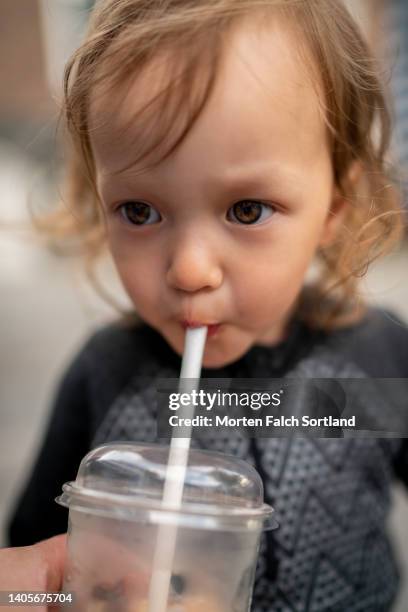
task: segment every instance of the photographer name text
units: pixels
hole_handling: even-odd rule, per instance
[[[317,418],[304,415],[300,417],[293,416],[279,416],[267,415],[264,417],[232,417],[228,415],[224,415],[208,416],[200,415],[190,418],[182,417],[174,414],[169,417],[169,425],[174,428],[183,427],[227,427],[232,428],[245,427],[298,428],[337,427],[356,428],[356,417],[352,416],[348,418],[337,418],[330,416],[321,417]]]

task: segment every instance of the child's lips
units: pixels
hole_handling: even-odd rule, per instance
[[[206,326],[207,328],[207,336],[210,337],[214,336],[219,330],[221,325],[220,323],[206,323],[197,321],[185,320],[181,320],[181,324],[184,329],[191,328],[196,328]]]

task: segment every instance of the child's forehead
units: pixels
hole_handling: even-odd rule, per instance
[[[221,138],[236,142],[235,152],[238,154],[249,145],[263,149],[266,134],[278,153],[285,149],[285,143],[296,142],[299,153],[308,157],[318,148],[327,143],[327,131],[322,109],[322,98],[310,69],[300,54],[295,32],[285,22],[270,15],[268,20],[248,17],[240,20],[225,35],[222,55],[217,70],[215,86],[200,116],[201,141],[208,144],[212,136],[217,149]],[[158,94],[169,84],[169,65],[177,71],[177,63],[170,62],[171,49],[159,54],[137,74],[127,88],[92,97],[90,108],[91,139],[96,160],[110,171],[116,171],[134,157],[137,143],[147,139],[161,126],[166,110]],[[200,88],[200,74],[193,85]]]

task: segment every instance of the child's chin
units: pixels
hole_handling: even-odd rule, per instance
[[[222,339],[221,337],[207,339],[206,345],[203,357],[202,367],[208,369],[219,369],[229,365],[240,359],[250,348],[250,343],[246,341],[239,341],[235,338],[226,338],[225,335]],[[178,337],[171,334],[165,334],[163,329],[161,333],[175,352],[182,358],[184,347],[184,332],[182,337]]]
[[[203,361],[203,367],[207,369],[217,369],[222,368],[231,364],[235,362],[242,357],[245,353],[247,349],[224,350],[218,350],[214,347],[207,346],[204,354]]]

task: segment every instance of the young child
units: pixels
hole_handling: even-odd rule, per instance
[[[402,229],[398,201],[384,169],[389,137],[389,118],[377,70],[357,27],[339,0],[104,0],[97,2],[86,41],[68,64],[65,83],[65,118],[75,149],[70,178],[70,224],[66,213],[61,226],[70,237],[79,237],[85,254],[92,260],[106,244],[140,321],[119,322],[95,333],[72,363],[60,386],[42,451],[11,523],[10,542],[15,545],[27,544],[66,530],[67,514],[53,502],[64,482],[74,479],[80,460],[90,448],[110,440],[156,441],[155,380],[178,377],[186,327],[201,324],[209,325],[202,377],[233,378],[406,378],[408,374],[408,333],[404,325],[388,313],[365,306],[356,285],[372,259],[396,243]],[[408,444],[396,438],[248,438],[231,434],[229,441],[195,439],[194,444],[235,454],[255,464],[264,479],[265,500],[274,506],[280,527],[263,538],[254,590],[253,611],[388,611],[397,590],[397,571],[385,529],[394,473],[408,481]],[[370,399],[372,411],[383,409],[376,397]]]

